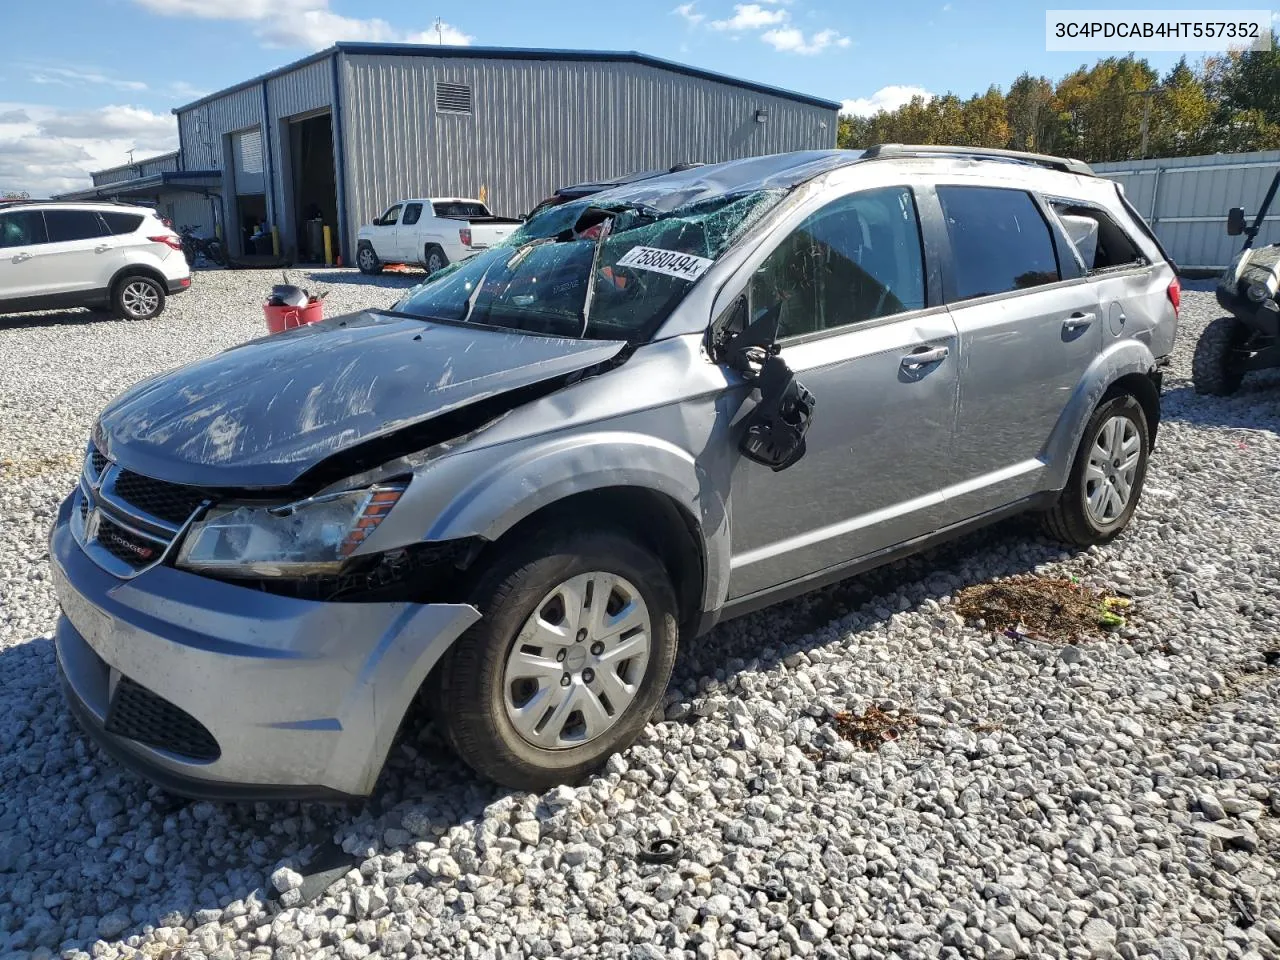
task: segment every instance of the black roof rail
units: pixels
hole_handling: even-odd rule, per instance
[[[878,144],[865,149],[861,159],[880,159],[910,157],[950,157],[979,160],[984,159],[1008,162],[1020,162],[1042,166],[1062,172],[1092,177],[1096,175],[1087,163],[1079,160],[1048,155],[993,148],[940,145]]]

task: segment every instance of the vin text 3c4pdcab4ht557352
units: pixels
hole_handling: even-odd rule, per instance
[[[1179,291],[1172,265],[1117,188],[1076,161],[1032,155],[899,146],[749,158],[648,179],[547,208],[498,245],[438,271],[392,308],[339,318],[247,344],[136,386],[104,409],[86,446],[82,478],[57,515],[49,550],[63,613],[55,639],[68,699],[86,730],[123,761],[176,792],[215,797],[367,795],[411,702],[423,698],[458,754],[486,777],[530,790],[581,778],[636,737],[662,700],[677,648],[722,620],[885,562],[1017,511],[1041,511],[1052,535],[1081,546],[1114,538],[1134,515],[1160,418],[1160,366],[1173,347]]]

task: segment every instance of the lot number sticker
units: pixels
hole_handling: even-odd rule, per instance
[[[640,246],[630,249],[618,262],[618,267],[629,267],[656,272],[692,281],[698,279],[713,263],[712,259],[651,247]]]

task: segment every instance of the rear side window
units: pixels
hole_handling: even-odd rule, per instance
[[[1085,270],[1089,272],[1146,264],[1147,259],[1128,235],[1105,211],[1091,206],[1064,201],[1053,201],[1052,205]]]
[[[916,212],[911,191],[904,186],[861,191],[835,200],[808,216],[769,256],[752,276],[751,307],[754,316],[781,302],[779,333],[785,337],[808,334],[924,308],[925,302],[922,250]]]
[[[62,242],[91,239],[106,235],[106,230],[96,211],[88,210],[45,210],[45,219],[50,242]]]
[[[1061,277],[1049,227],[1031,196],[1022,190],[960,186],[939,186],[937,190],[949,234],[955,278],[952,300],[962,300],[1026,289],[1058,281]]]
[[[405,206],[403,216],[401,221],[402,225],[412,225],[417,223],[421,216],[423,204],[419,203],[410,203]]]
[[[99,213],[111,235],[120,235],[134,232],[141,224],[144,219],[142,215],[109,211]]]
[[[438,202],[433,204],[435,216],[445,218],[478,218],[490,216],[489,212],[483,204],[477,203],[455,202]]]
[[[0,214],[0,248],[28,246],[47,242],[45,223],[40,210],[16,210]]]

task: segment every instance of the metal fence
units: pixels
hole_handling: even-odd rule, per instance
[[[1228,236],[1225,230],[1227,210],[1233,206],[1243,206],[1251,223],[1272,178],[1280,166],[1280,150],[1246,153],[1170,158],[1091,164],[1095,172],[1123,184],[1127,197],[1146,218],[1174,261],[1184,270],[1219,270],[1225,267],[1241,246],[1241,238]],[[1258,244],[1280,241],[1280,209],[1273,208],[1258,237]]]

